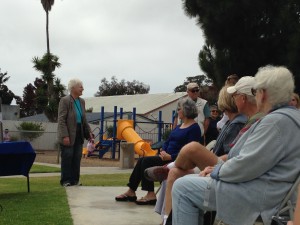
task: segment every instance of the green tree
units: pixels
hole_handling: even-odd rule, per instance
[[[205,75],[196,75],[198,76],[191,77],[187,77],[181,85],[177,86],[174,90],[174,92],[186,92],[187,90],[186,86],[190,83],[193,82],[198,84],[200,88],[200,96],[205,99],[210,103],[208,104],[215,104],[216,100],[217,102],[218,94],[218,90],[214,84],[213,83],[212,79],[209,78]]]
[[[9,89],[5,84],[10,78],[10,76],[7,76],[7,72],[3,73],[1,72],[1,68],[0,71],[0,97],[2,101],[2,104],[10,105],[13,99],[16,99],[17,102],[19,98],[19,96],[17,96],[10,90]]]
[[[36,88],[35,92],[36,96],[36,114],[40,114],[44,112],[44,110],[48,104],[48,95],[47,86],[46,82],[42,79],[38,78],[36,78],[34,82],[34,85]]]
[[[42,79],[36,78],[33,86],[30,82],[24,89],[23,94],[23,99],[20,100],[18,104],[20,105],[20,111],[21,117],[25,117],[43,113],[43,111],[48,118],[51,118],[51,121],[56,121],[57,119],[58,104],[52,105],[48,104],[48,91],[46,82]],[[54,82],[55,103],[59,103],[60,98],[64,96],[65,87],[61,83],[60,79],[56,78]]]
[[[34,68],[42,74],[42,79],[46,82],[47,86],[47,104],[44,109],[45,115],[46,115],[50,122],[56,122],[57,118],[59,99],[60,94],[55,91],[58,91],[54,88],[58,88],[60,89],[63,87],[60,83],[60,80],[55,78],[55,74],[53,73],[55,69],[60,67],[62,65],[58,62],[59,58],[58,57],[50,53],[46,53],[42,58],[35,57],[31,60],[34,64]],[[39,89],[40,95],[38,95],[44,97],[46,93],[44,89]],[[57,85],[57,80],[59,84],[59,87]],[[56,84],[53,84],[55,80]]]
[[[188,16],[197,18],[197,23],[203,30],[206,42],[199,54],[199,63],[202,70],[211,78],[218,87],[222,86],[228,74],[238,74],[239,76],[250,75],[254,75],[259,67],[269,64],[278,65],[283,65],[290,69],[294,74],[298,91],[300,86],[300,64],[298,59],[300,58],[300,4],[299,0],[282,0],[272,1],[264,0],[242,1],[231,0],[217,1],[195,0],[183,0],[184,9]]]
[[[46,82],[47,86],[47,94],[48,98],[47,100],[47,104],[44,110],[45,115],[46,115],[50,122],[57,122],[57,114],[60,94],[57,93],[57,88],[59,89],[63,87],[60,83],[60,80],[56,79],[54,73],[55,69],[60,67],[62,65],[58,61],[59,58],[50,52],[49,35],[49,13],[51,9],[54,4],[54,0],[41,0],[41,3],[46,13],[46,27],[47,49],[47,53],[41,58],[35,57],[31,60],[34,64],[34,68],[38,71],[42,73],[42,79]],[[39,89],[41,96],[45,95],[45,89]],[[39,99],[43,101],[45,99]],[[53,83],[56,82],[56,84]]]
[[[36,114],[36,92],[35,94],[36,88],[30,83],[25,86],[23,93],[23,100],[19,103],[20,107],[20,115],[21,119],[23,117],[31,116]]]
[[[197,83],[199,86],[200,87],[211,85],[210,86],[212,85],[212,80],[205,75],[198,75],[196,76],[190,77],[186,77],[186,78],[183,83],[184,84],[178,85],[180,86],[175,87],[174,92],[186,92],[187,88],[186,87],[189,83],[194,82],[192,83]]]
[[[148,94],[150,89],[149,85],[145,85],[144,83],[134,80],[132,82],[128,81],[126,82],[123,78],[119,83],[115,76],[114,76],[112,77],[111,78],[111,82],[110,82],[105,78],[104,77],[101,81],[101,86],[100,84],[99,89],[95,95],[95,97],[104,96],[127,95],[144,94]]]

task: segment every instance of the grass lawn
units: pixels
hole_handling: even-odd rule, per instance
[[[27,185],[25,177],[19,178],[0,178],[0,205],[2,206],[2,210],[0,210],[0,225],[71,225],[73,224],[68,203],[65,189],[59,185],[59,181],[60,177],[56,176],[52,177],[30,177],[30,188],[31,192],[27,194]],[[86,186],[124,186],[128,182],[129,174],[100,174],[98,175],[81,175],[81,181]],[[42,168],[46,166],[41,166],[34,165],[36,171],[40,173],[42,171],[50,169],[48,168]]]
[[[59,172],[62,170],[59,167],[47,166],[35,164],[33,164],[31,168],[30,173],[50,173]]]

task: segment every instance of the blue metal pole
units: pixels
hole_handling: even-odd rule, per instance
[[[123,119],[123,108],[121,106],[120,111],[120,119]]]
[[[103,142],[103,138],[104,130],[103,132],[104,126],[104,106],[101,107],[100,120],[100,124],[99,139],[100,144],[101,142],[102,140]]]
[[[136,122],[136,109],[134,106],[133,111],[133,118],[132,118],[134,122],[133,121],[134,127],[135,130]]]
[[[173,129],[173,126],[175,118],[175,110],[173,110],[172,113],[172,122],[171,129]]]
[[[116,134],[117,118],[117,106],[114,106],[114,113],[113,128],[113,135],[112,150],[112,159],[115,159],[116,142]]]
[[[160,142],[162,139],[162,111],[159,111],[159,115],[158,128],[158,141]]]

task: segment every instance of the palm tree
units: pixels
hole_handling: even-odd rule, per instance
[[[48,15],[51,10],[52,5],[54,5],[54,0],[41,0],[41,4],[42,4],[44,9],[46,13],[46,30],[47,46],[47,53],[50,54],[49,37],[49,28],[48,30],[49,24],[49,20]]]
[[[54,86],[54,82],[55,74],[53,73],[55,69],[60,67],[62,65],[58,62],[59,58],[58,57],[50,53],[45,53],[43,57],[41,58],[35,57],[31,60],[34,64],[34,68],[42,74],[42,78],[46,83],[47,84],[48,104],[45,108],[45,114],[48,118],[50,122],[56,122],[57,118],[57,109],[56,105],[58,105],[59,100],[57,100],[56,95],[56,91]]]

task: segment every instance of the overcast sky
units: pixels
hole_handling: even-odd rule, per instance
[[[75,77],[82,80],[85,88],[83,97],[91,97],[97,92],[101,79],[105,77],[110,81],[111,76],[116,76],[119,81],[123,79],[130,81],[137,80],[146,84],[150,85],[150,93],[168,93],[173,92],[174,88],[182,83],[187,76],[195,76],[202,73],[198,65],[198,54],[204,43],[201,30],[196,24],[195,20],[186,16],[182,8],[182,0],[56,0],[49,15],[50,51],[60,58],[61,67],[55,71],[56,76],[60,78],[66,87],[69,79]],[[24,87],[41,75],[32,68],[32,56],[42,56],[46,51],[46,34],[45,29],[46,15],[39,0],[1,0],[0,5],[0,64],[1,72],[8,72],[10,79],[6,85],[17,95],[22,96]]]

